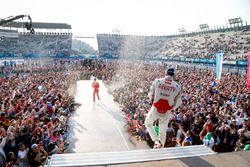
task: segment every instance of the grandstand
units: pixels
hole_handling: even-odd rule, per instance
[[[97,36],[99,52],[99,55],[103,57],[111,57],[115,58],[119,57],[134,58],[146,58],[169,57],[178,57],[191,58],[206,59],[211,60],[215,59],[214,54],[215,52],[222,51],[225,53],[225,59],[230,61],[241,60],[247,60],[247,53],[250,47],[250,25],[246,25],[235,28],[223,28],[213,29],[205,31],[195,32],[176,35],[162,36],[137,36],[114,34],[98,34]]]
[[[36,31],[34,34],[26,31],[23,27],[23,23],[15,22],[10,25],[3,25],[0,31],[0,55],[20,55],[20,54],[24,55],[45,54],[43,55],[60,54],[69,55],[71,50],[72,44],[72,40],[71,25],[63,23],[46,23],[34,22],[33,25]]]

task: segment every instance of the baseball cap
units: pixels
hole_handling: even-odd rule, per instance
[[[170,68],[167,68],[165,72],[166,72],[167,75],[174,76],[175,72],[175,69],[172,67],[168,67]]]
[[[33,149],[37,147],[38,145],[34,143],[35,144],[32,144],[31,148]]]

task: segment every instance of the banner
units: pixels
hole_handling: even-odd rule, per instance
[[[248,52],[248,61],[247,74],[247,81],[246,85],[249,90],[250,88],[250,52]]]
[[[224,59],[223,64],[235,65],[236,63],[236,61],[233,61],[225,60]]]
[[[222,71],[223,56],[224,53],[222,52],[217,52],[216,55],[216,79],[220,80]]]
[[[236,65],[241,66],[247,66],[248,65],[248,61],[243,61],[237,60],[236,63]]]

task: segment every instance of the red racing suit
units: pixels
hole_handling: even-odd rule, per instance
[[[95,101],[95,95],[97,95],[98,99],[99,100],[100,100],[99,95],[99,82],[95,81],[92,83],[92,87],[94,88],[93,95],[93,101]]]
[[[157,110],[158,113],[164,114],[168,111],[175,109],[180,106],[180,104],[176,105],[174,105],[175,98],[180,98],[181,86],[179,85],[174,81],[173,82],[173,78],[169,76],[166,76],[168,77],[157,79],[155,80],[152,85],[150,89],[150,91],[148,95],[151,100],[153,99],[153,105]]]

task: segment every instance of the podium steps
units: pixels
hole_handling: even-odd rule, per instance
[[[119,164],[123,164],[139,162],[156,161],[161,160],[176,159],[180,158],[193,157],[205,155],[212,155],[216,153],[209,148],[203,145],[194,145],[196,146],[176,147],[167,148],[159,149],[137,150],[128,151],[112,152],[107,152],[85,153],[76,153],[60,154],[56,154],[52,155],[45,166],[50,167],[57,167],[61,166],[65,167],[72,166],[103,166]]]

